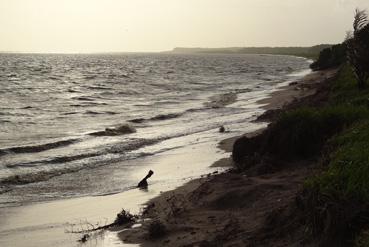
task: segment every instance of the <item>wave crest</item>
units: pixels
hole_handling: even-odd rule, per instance
[[[89,135],[96,136],[115,136],[127,134],[134,133],[136,132],[136,130],[133,126],[126,124],[125,124],[115,128],[107,128],[103,131],[94,132],[89,134]]]
[[[0,150],[0,156],[5,155],[11,153],[19,154],[22,153],[33,153],[45,151],[51,149],[57,148],[70,145],[80,140],[78,139],[67,139],[69,140],[64,140],[48,143],[38,145],[20,146],[1,149]]]

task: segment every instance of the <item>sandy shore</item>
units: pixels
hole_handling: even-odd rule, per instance
[[[312,171],[312,160],[298,164],[294,164],[278,171],[266,172],[259,175],[249,175],[245,173],[238,173],[232,170],[218,175],[213,175],[192,181],[172,191],[164,193],[150,201],[141,217],[149,219],[143,223],[142,227],[127,230],[119,233],[119,237],[126,243],[139,243],[143,246],[301,246],[301,241],[299,229],[295,229],[295,222],[286,221],[287,216],[293,214],[296,195],[301,189],[303,181]],[[315,72],[272,93],[269,98],[259,101],[267,112],[260,117],[258,121],[272,121],[282,111],[301,104],[312,104],[318,100],[327,80],[335,76],[337,70],[326,70],[328,71]],[[166,234],[162,237],[154,239],[148,235],[149,224],[154,221],[162,223],[166,228]],[[233,144],[238,137],[233,137],[221,141],[217,147],[231,153]],[[232,158],[224,158],[218,161],[212,166],[223,167],[232,167]],[[261,130],[247,135],[258,135]],[[313,96],[315,100],[302,100]],[[286,232],[292,233],[285,237]]]
[[[200,137],[196,135],[185,136],[168,141],[179,143],[194,143],[190,145],[181,145],[177,148],[152,156],[143,157],[138,160],[134,160],[123,164],[132,168],[129,181],[140,181],[150,168],[156,172],[150,180],[150,187],[146,190],[140,190],[135,187],[121,193],[97,196],[90,196],[46,202],[37,202],[15,207],[0,208],[0,246],[22,247],[26,246],[30,247],[49,246],[67,247],[76,246],[104,247],[137,246],[136,244],[123,243],[117,236],[117,231],[105,231],[95,235],[84,245],[76,241],[81,238],[82,234],[71,234],[65,232],[72,230],[72,224],[75,231],[88,228],[86,222],[102,225],[113,222],[117,214],[123,208],[135,214],[139,214],[143,206],[151,199],[158,196],[164,191],[170,191],[194,179],[199,178],[201,174],[205,174],[224,171],[225,167],[208,167],[214,162],[228,156],[224,151],[218,149],[217,145],[223,138],[234,136],[235,132],[224,133],[220,134],[217,130],[213,130],[208,133],[201,133],[202,141],[197,141]],[[258,128],[259,124],[250,125],[250,130]]]
[[[259,101],[260,104],[266,104],[262,107],[267,110],[272,110],[281,109],[289,104],[290,104],[297,100],[305,97],[310,96],[315,94],[318,88],[318,86],[336,75],[338,69],[331,69],[329,70],[319,71],[313,72],[305,76],[305,77],[298,81],[293,82],[286,86],[281,88],[277,91],[270,94],[270,97]]]
[[[139,161],[132,161],[131,167],[135,167],[132,180],[138,181],[151,169],[155,171],[155,175],[150,180],[150,188],[146,191],[135,188],[122,193],[100,196],[93,196],[46,202],[29,204],[17,207],[1,208],[0,213],[1,222],[0,227],[0,246],[22,247],[57,246],[63,247],[80,246],[77,240],[81,238],[81,234],[66,234],[65,231],[72,230],[71,224],[74,224],[73,230],[87,228],[86,222],[103,225],[113,222],[117,214],[123,208],[133,213],[138,214],[145,203],[149,200],[159,195],[163,191],[172,190],[192,179],[198,178],[200,174],[223,170],[219,167],[209,168],[209,162],[213,162],[226,156],[211,141],[184,147],[173,150],[154,156],[144,158]],[[114,232],[107,231],[103,234],[92,239],[87,246],[115,246],[133,246],[121,243]],[[194,168],[187,165],[189,163],[193,164]],[[183,180],[182,176],[187,178]]]

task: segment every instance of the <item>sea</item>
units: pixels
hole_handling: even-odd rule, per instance
[[[310,61],[304,58],[291,56],[234,54],[168,54],[164,53],[100,54],[12,54],[0,54],[0,208],[20,206],[24,204],[88,196],[99,196],[119,193],[133,188],[139,181],[133,181],[130,175],[143,164],[139,160],[183,147],[220,137],[219,128],[224,125],[226,133],[236,135],[246,131],[263,111],[258,101],[266,97],[272,92],[308,73]]]

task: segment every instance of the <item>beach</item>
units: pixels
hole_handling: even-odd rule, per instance
[[[288,217],[294,213],[297,195],[302,189],[303,182],[314,170],[315,159],[287,165],[282,169],[266,171],[254,173],[240,173],[232,170],[191,181],[185,185],[163,194],[147,203],[147,208],[144,212],[143,218],[148,218],[143,227],[127,230],[119,233],[119,237],[125,242],[132,243],[139,243],[143,246],[269,246],[300,246],[302,242],[303,229],[294,229],[298,225],[294,220],[288,221]],[[324,94],[327,81],[333,78],[338,73],[336,69],[310,73],[299,81],[290,84],[271,94],[269,98],[259,101],[267,111],[258,121],[272,121],[276,113],[283,111],[297,105],[304,105],[315,104],[320,95]],[[151,239],[148,233],[148,225],[154,221],[159,221],[166,225],[167,234],[158,239]],[[229,156],[234,142],[239,136],[220,141],[218,147],[227,152]],[[228,157],[215,162],[217,166],[232,167],[232,159]],[[250,137],[263,133],[263,128],[245,135]]]
[[[71,224],[75,224],[74,229],[83,228],[86,222],[103,225],[114,221],[116,215],[123,208],[137,214],[140,213],[141,207],[150,199],[158,195],[163,191],[172,190],[181,185],[205,172],[217,171],[221,171],[225,168],[209,168],[209,160],[215,161],[220,158],[224,157],[224,153],[217,150],[216,146],[210,146],[205,143],[189,148],[183,148],[175,150],[164,155],[159,155],[154,158],[148,158],[143,160],[142,168],[136,170],[132,177],[138,182],[147,172],[149,168],[155,171],[155,175],[150,182],[152,183],[147,191],[143,191],[138,189],[132,189],[125,192],[116,194],[91,197],[86,197],[49,202],[25,205],[20,207],[13,207],[2,209],[2,224],[1,233],[1,243],[5,246],[47,246],[51,244],[55,246],[73,246],[78,243],[77,241],[81,236],[81,234],[67,234],[64,232],[72,229]],[[121,243],[109,243],[109,234],[96,239],[97,243],[92,246],[121,246]],[[177,169],[181,170],[181,177],[176,177]],[[188,163],[192,163],[196,169],[187,166]],[[183,181],[182,176],[186,176],[188,178]]]
[[[282,83],[277,77],[278,83],[269,78],[256,81],[255,92],[247,88],[231,90],[237,93],[237,102],[227,89],[221,94],[217,93],[200,101],[205,106],[204,110],[191,108],[180,114],[168,113],[143,119],[131,118],[138,133],[133,133],[127,137],[129,144],[137,139],[128,137],[137,135],[162,133],[166,135],[148,143],[142,146],[134,141],[133,158],[128,159],[110,147],[122,146],[121,139],[126,136],[79,137],[76,142],[54,149],[54,145],[46,145],[42,147],[32,146],[31,153],[12,154],[10,161],[27,158],[37,159],[46,157],[51,154],[57,157],[53,160],[46,160],[47,164],[54,165],[55,161],[60,159],[57,155],[62,154],[66,165],[78,165],[74,171],[74,167],[52,173],[45,173],[46,177],[34,176],[21,176],[9,181],[15,182],[14,191],[6,189],[2,197],[5,204],[0,210],[2,221],[0,225],[0,244],[6,246],[79,246],[82,235],[70,232],[87,230],[91,224],[99,226],[111,223],[122,209],[128,210],[134,214],[141,214],[143,209],[151,199],[159,196],[159,200],[167,195],[166,191],[191,191],[217,174],[222,174],[233,166],[229,157],[233,141],[242,134],[259,131],[267,126],[267,122],[254,121],[272,104],[262,99],[268,98],[274,99],[282,93],[290,96],[281,96],[278,107],[282,107],[286,103],[313,92],[288,85],[310,71],[299,69],[297,74],[291,74],[290,67],[280,72],[286,74]],[[90,246],[134,246],[141,242],[141,239],[125,241],[121,230],[105,231],[93,234],[86,244]],[[149,190],[140,190],[134,187],[147,173],[150,169],[154,171],[154,175],[149,181]],[[99,150],[92,155],[101,154],[103,160],[72,153],[93,150]],[[218,128],[223,123],[226,128],[225,133],[219,133]],[[303,58],[298,65],[305,69],[307,63]],[[117,116],[107,113],[110,122],[114,120]],[[100,151],[101,147],[109,151],[107,156]],[[274,62],[275,57],[260,57]],[[250,87],[235,82],[236,87]],[[91,132],[100,130],[93,124]],[[267,77],[257,72],[257,78]],[[86,102],[85,98],[78,97],[78,101]],[[39,152],[45,147],[52,149]],[[79,166],[85,167],[88,163],[87,169],[80,169]],[[36,179],[29,184],[29,179]],[[99,96],[96,101],[102,102]],[[300,59],[280,57],[284,59]],[[314,78],[310,82],[317,82]],[[111,133],[106,130],[104,134]],[[136,224],[137,229],[142,229]],[[181,123],[183,127],[175,123]],[[101,145],[107,145],[108,149]],[[133,150],[129,146],[128,151]],[[12,163],[7,167],[13,167]],[[102,104],[104,109],[106,104]]]

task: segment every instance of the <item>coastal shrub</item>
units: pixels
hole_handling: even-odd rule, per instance
[[[301,108],[282,114],[277,121],[270,126],[263,134],[252,138],[244,137],[237,140],[233,147],[232,156],[238,168],[242,170],[249,168],[258,162],[265,156],[271,156],[285,160],[304,159],[319,155],[327,140],[356,121],[369,117],[369,109],[362,106],[354,107],[346,105],[339,105],[332,107],[326,107],[322,109],[312,108]]]
[[[310,65],[311,70],[322,70],[330,68],[336,67],[346,62],[346,43],[342,43],[342,44],[333,45],[332,47],[329,47],[322,50],[319,54],[319,56],[317,60]]]
[[[329,161],[327,170],[318,176],[308,180],[307,185],[319,190],[322,194],[334,195],[344,200],[353,199],[364,202],[369,203],[369,121],[367,120],[355,124],[338,136],[329,141],[330,149],[335,151],[331,152],[328,157]]]
[[[369,247],[369,230],[367,229],[364,230],[359,234],[358,235],[355,242],[355,247]]]
[[[303,108],[282,114],[275,124],[270,129],[266,139],[267,147],[266,152],[285,158],[307,158],[319,154],[320,151],[326,140],[350,124],[359,119],[365,118],[368,114],[368,110],[365,108],[359,107],[352,109],[351,107],[343,106],[339,106],[335,107],[329,107],[321,109],[309,108]]]
[[[251,156],[256,156],[253,154],[260,152],[261,152],[261,147],[263,137],[264,139],[264,134],[262,134],[251,138],[249,138],[245,136],[237,139],[234,144],[233,146],[232,153],[232,157],[233,159],[241,170],[243,170],[243,164],[241,163],[245,162],[244,157],[247,157],[249,161]]]
[[[355,246],[369,246],[369,237],[365,229],[369,229],[369,124],[368,104],[369,89],[357,90],[355,77],[349,66],[345,65],[340,71],[336,79],[332,81],[329,101],[327,108],[341,113],[339,122],[343,122],[344,126],[337,133],[327,140],[322,158],[322,172],[310,178],[305,183],[305,191],[307,195],[305,199],[305,214],[312,230],[326,241],[341,241],[340,244],[349,242],[351,247],[355,241]]]
[[[167,230],[166,226],[160,221],[156,220],[152,222],[151,222],[148,227],[148,233],[150,238],[155,239],[160,238],[166,235],[167,234]]]
[[[362,106],[369,107],[369,87],[361,90],[357,90],[357,83],[352,70],[347,64],[340,69],[339,74],[332,84],[332,88],[330,94],[329,105],[336,105],[341,104],[352,106]]]
[[[354,72],[355,76],[357,80],[357,84],[360,89],[364,88],[369,78],[369,19],[367,14],[365,10],[358,10],[357,8],[355,18],[353,23],[354,31],[350,34],[349,34],[346,41],[347,47],[348,60]]]
[[[308,179],[305,183],[305,187],[306,191],[310,191],[310,196],[307,197],[307,205],[309,205],[306,215],[310,215],[308,220],[315,232],[328,242],[330,241],[352,242],[356,237],[356,246],[368,246],[369,242],[368,233],[361,230],[369,228],[369,124],[369,120],[364,120],[356,123],[328,141],[327,145],[330,151],[325,159],[326,169],[318,175]]]

